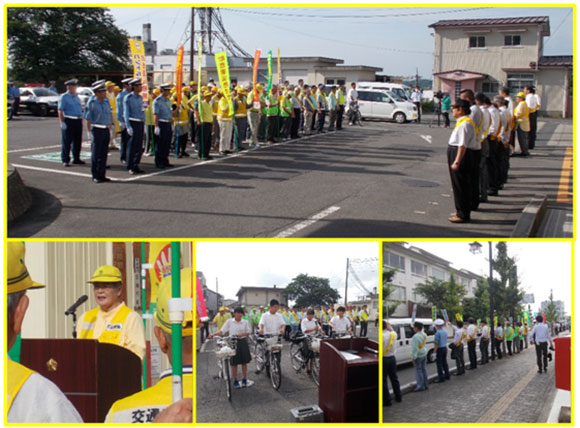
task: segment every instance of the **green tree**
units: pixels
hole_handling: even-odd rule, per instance
[[[327,278],[323,278],[312,276],[305,274],[300,274],[293,279],[285,288],[284,293],[289,300],[293,300],[297,306],[304,307],[318,305],[328,305],[337,303],[340,296],[339,292],[335,289],[331,287]]]
[[[440,309],[445,309],[451,319],[457,313],[462,313],[463,309],[461,303],[467,292],[464,285],[455,281],[453,273],[448,281],[443,281],[436,279],[427,280],[425,283],[417,284],[415,288],[415,293],[424,298],[427,303]]]
[[[552,289],[551,289],[548,303],[544,312],[547,321],[551,324],[558,321],[562,316],[564,314],[561,314],[553,299],[553,294]]]
[[[383,316],[386,317],[394,313],[400,302],[392,300],[391,297],[394,291],[394,285],[392,281],[396,273],[396,269],[391,269],[384,266],[383,269]]]
[[[127,33],[115,26],[113,17],[107,8],[78,8],[62,7],[58,8],[32,7],[8,7],[7,20],[7,32],[8,60],[14,80],[33,82],[45,82],[80,73],[98,73],[129,70],[130,62]]]
[[[508,255],[508,250],[506,242],[499,242],[496,246],[497,253],[496,258],[492,260],[492,267],[499,274],[499,279],[494,279],[494,306],[500,320],[509,317],[516,318],[516,315],[521,313],[521,301],[524,295],[524,290],[520,288],[517,272],[517,267],[516,260]]]
[[[464,316],[472,317],[476,319],[487,319],[489,316],[489,283],[487,279],[483,278],[478,281],[478,282],[474,292],[474,297],[465,297],[463,300],[463,306]]]

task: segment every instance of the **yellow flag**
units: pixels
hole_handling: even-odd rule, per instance
[[[142,82],[142,92],[141,94],[145,102],[148,98],[148,87],[146,65],[145,54],[145,50],[142,41],[133,39],[129,39],[129,43],[130,47],[133,65],[134,73],[134,78],[139,78]]]
[[[456,314],[456,320],[459,321],[463,321],[463,318],[461,314],[457,313]]]
[[[171,276],[171,257],[170,242],[158,242],[156,241],[149,244],[149,250],[148,263],[152,266],[149,272],[151,287],[151,295],[150,302],[156,303],[159,285],[166,276]]]
[[[216,67],[218,71],[218,76],[221,88],[225,98],[228,101],[230,114],[233,115],[234,111],[233,101],[231,97],[230,86],[230,79],[228,61],[226,51],[221,51],[223,52],[216,53],[215,56]]]

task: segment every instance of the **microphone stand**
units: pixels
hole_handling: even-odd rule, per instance
[[[76,308],[75,311],[73,311],[69,314],[72,315],[73,323],[73,329],[72,334],[73,338],[77,339],[77,333],[76,329],[77,323]]]

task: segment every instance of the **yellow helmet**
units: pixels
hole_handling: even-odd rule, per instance
[[[517,97],[522,98],[526,98],[526,94],[523,92],[519,92],[517,95]]]
[[[154,318],[161,329],[167,333],[171,333],[171,325],[169,315],[168,301],[172,296],[172,276],[167,276],[162,281],[159,286],[156,311],[154,314]],[[183,268],[181,271],[181,298],[193,298],[193,273],[191,268]],[[184,313],[184,319],[182,323],[182,336],[192,336],[193,332],[193,304],[191,310]]]
[[[115,84],[111,81],[106,81],[105,84],[105,88],[107,88],[111,86],[115,86]]]
[[[161,94],[161,90],[159,88],[155,88],[153,92],[156,95],[154,96],[159,96]]]
[[[109,265],[103,265],[95,270],[92,278],[87,283],[103,282],[110,283],[115,283],[122,282],[122,275],[120,271],[117,267]]]
[[[20,292],[29,289],[43,288],[46,286],[32,281],[25,264],[25,245],[21,242],[8,242],[7,245],[7,285],[6,290],[8,294]]]

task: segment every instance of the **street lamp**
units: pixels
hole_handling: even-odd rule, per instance
[[[490,308],[490,320],[491,328],[490,332],[491,340],[491,359],[495,361],[495,348],[494,344],[495,338],[494,310],[493,303],[493,283],[492,274],[493,270],[492,263],[492,242],[488,242],[489,246],[489,286]],[[478,254],[482,252],[482,246],[479,242],[475,241],[469,244],[470,248],[470,252],[473,254]]]

